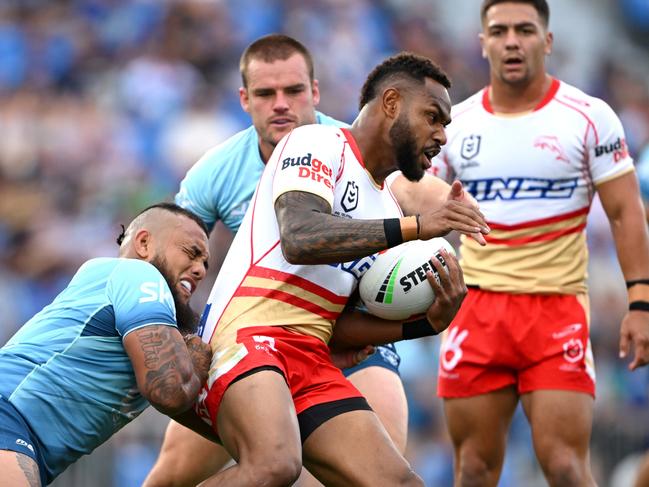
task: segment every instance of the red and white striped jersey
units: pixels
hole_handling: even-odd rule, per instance
[[[342,311],[362,274],[374,260],[373,256],[346,263],[326,265],[293,265],[288,263],[282,253],[274,204],[279,196],[290,191],[308,192],[321,197],[330,204],[333,214],[341,218],[368,219],[400,217],[402,213],[394,197],[387,186],[377,184],[366,169],[359,150],[349,130],[324,125],[307,125],[295,129],[281,140],[267,164],[245,217],[216,280],[204,314],[203,340],[223,344],[223,336],[235,336],[238,329],[254,326],[280,326],[328,341],[335,321]]]
[[[525,293],[580,293],[586,291],[587,251],[584,230],[593,195],[597,185],[633,170],[633,160],[629,157],[621,121],[604,101],[588,95],[576,88],[554,79],[547,95],[533,111],[512,115],[496,114],[490,106],[488,87],[452,108],[452,121],[447,130],[448,141],[440,154],[433,162],[432,173],[447,180],[460,179],[465,187],[477,200],[492,229],[486,239],[489,245],[482,247],[471,239],[463,239],[461,262],[467,284],[478,285],[485,290]]]

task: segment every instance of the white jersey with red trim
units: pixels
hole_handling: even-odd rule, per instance
[[[483,248],[471,239],[463,239],[462,265],[466,282],[488,290],[523,293],[581,293],[586,291],[587,250],[584,230],[593,195],[597,185],[633,170],[633,162],[628,153],[621,121],[605,102],[586,94],[574,87],[554,79],[545,99],[531,112],[513,115],[494,114],[489,101],[489,88],[484,89],[452,108],[452,122],[447,130],[448,141],[441,153],[433,162],[432,173],[447,180],[460,179],[465,187],[477,200],[493,231],[486,237],[488,244]]]
[[[368,268],[376,257],[370,256],[349,263],[326,265],[293,265],[288,263],[282,253],[274,204],[279,196],[290,191],[308,192],[319,196],[330,204],[333,214],[342,218],[367,219],[401,217],[402,213],[388,186],[377,185],[365,167],[359,150],[349,130],[324,125],[307,125],[295,129],[281,140],[268,162],[245,217],[216,280],[203,316],[203,338],[213,344],[224,344],[223,336],[233,337],[238,329],[254,326],[280,326],[327,341],[330,337],[333,324],[342,311],[350,295],[355,289],[362,273]]]

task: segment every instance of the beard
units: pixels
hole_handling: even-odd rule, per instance
[[[412,137],[410,124],[403,115],[400,115],[394,123],[389,132],[390,141],[395,149],[395,154],[397,166],[404,176],[410,181],[419,181],[424,175],[424,167],[418,162],[422,154],[417,154],[416,143]]]
[[[191,307],[188,303],[184,303],[180,298],[176,285],[173,281],[165,258],[157,255],[150,261],[160,272],[169,286],[175,305],[177,326],[182,335],[192,334],[196,332],[199,318],[197,313]]]

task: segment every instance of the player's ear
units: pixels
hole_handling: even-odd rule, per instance
[[[319,84],[317,79],[314,79],[312,85],[313,103],[316,107],[319,103],[320,99]]]
[[[148,261],[153,254],[153,247],[152,236],[149,230],[141,229],[136,232],[132,242],[133,248],[138,257],[143,260]]]
[[[553,43],[553,35],[551,32],[547,32],[545,36],[545,53],[546,55],[550,55],[552,51]]]
[[[239,90],[240,105],[245,112],[249,113],[249,101],[248,90],[244,87],[240,87]]]
[[[481,47],[482,58],[487,58],[487,54],[485,48],[485,37],[483,33],[481,33],[478,35]]]
[[[382,99],[382,107],[384,112],[388,118],[392,119],[397,118],[400,107],[402,100],[399,90],[394,87],[389,87],[383,92]]]

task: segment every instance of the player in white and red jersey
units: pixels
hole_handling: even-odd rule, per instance
[[[426,58],[403,54],[387,60],[370,73],[361,97],[361,113],[349,130],[315,125],[298,127],[280,141],[266,167],[248,211],[221,270],[208,304],[209,308],[203,336],[210,336],[214,355],[209,380],[196,409],[210,423],[237,464],[208,479],[203,485],[249,486],[264,481],[264,485],[290,485],[299,475],[302,462],[324,485],[422,485],[361,395],[332,363],[327,348],[334,321],[340,316],[368,255],[413,238],[430,238],[456,228],[464,232],[488,231],[480,213],[470,205],[449,199],[441,210],[404,218],[390,191],[383,184],[385,177],[398,166],[408,178],[419,179],[433,156],[445,142],[444,126],[449,122],[448,78]],[[429,276],[438,298],[428,311],[424,326],[430,334],[445,328],[462,301],[464,285],[459,267],[451,257],[451,271],[440,286]],[[409,325],[385,321],[386,329],[395,324],[400,336],[385,334],[385,342],[401,338]]]
[[[454,444],[456,485],[497,486],[503,460],[508,428],[517,403],[521,401],[531,427],[536,454],[550,486],[595,485],[588,462],[595,380],[589,337],[589,323],[586,287],[587,252],[584,228],[594,193],[598,192],[613,229],[619,262],[629,285],[631,307],[622,324],[621,353],[626,353],[631,342],[636,347],[631,369],[648,362],[649,323],[649,246],[635,174],[619,119],[606,103],[546,74],[544,61],[552,46],[552,34],[548,32],[549,9],[545,0],[485,0],[482,5],[482,46],[491,68],[491,85],[453,108],[453,123],[448,132],[448,143],[434,165],[433,173],[459,179],[478,202],[492,230],[483,248],[463,238],[461,263],[470,292],[443,341],[439,369],[439,393],[444,398],[449,430]]]

